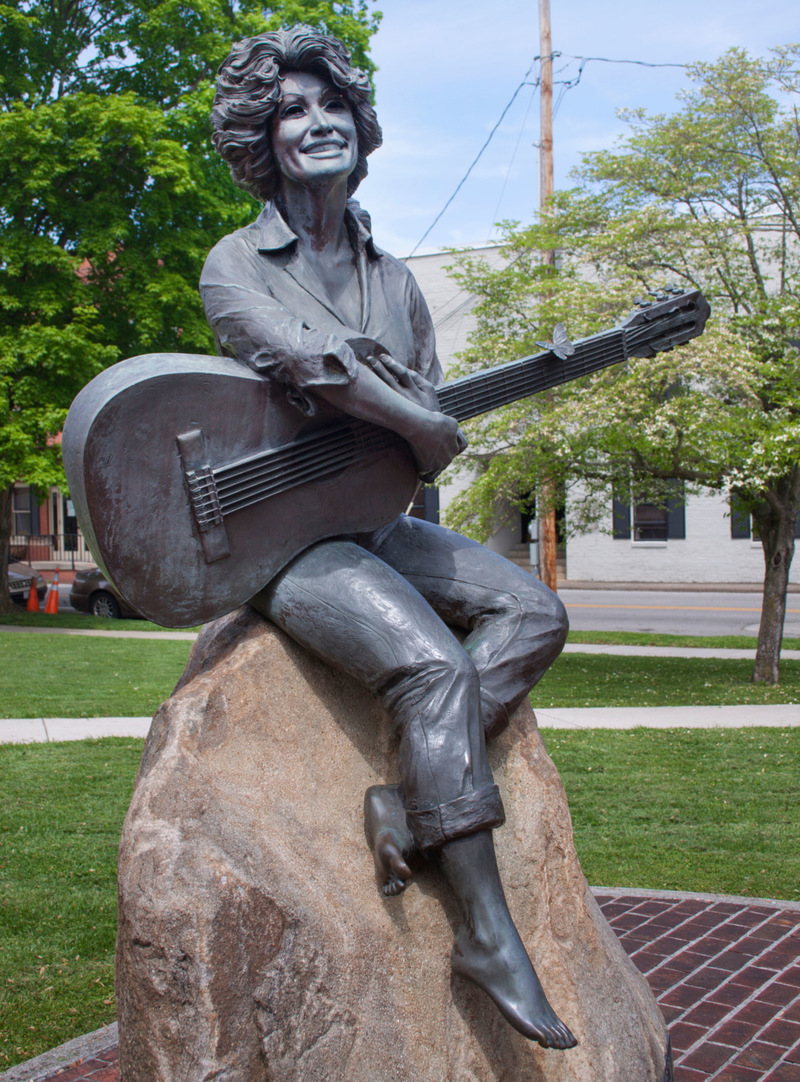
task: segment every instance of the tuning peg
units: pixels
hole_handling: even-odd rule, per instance
[[[635,297],[633,303],[637,306],[644,309],[650,306],[652,302],[648,300],[641,296]]]

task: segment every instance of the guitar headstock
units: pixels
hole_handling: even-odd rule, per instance
[[[711,311],[709,303],[698,289],[686,290],[676,286],[667,286],[662,290],[651,294],[652,300],[636,299],[637,306],[620,325],[625,333],[625,346],[629,357],[649,357],[659,352],[668,351],[702,334]]]

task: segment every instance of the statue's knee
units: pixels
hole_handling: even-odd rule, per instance
[[[539,583],[534,581],[529,588],[519,596],[520,614],[526,637],[540,642],[545,639],[556,653],[560,652],[566,640],[569,629],[569,620],[566,608],[557,595]]]
[[[555,595],[553,595],[554,607],[554,633],[559,643],[559,649],[563,648],[567,638],[569,630],[569,618],[566,608],[561,600]]]

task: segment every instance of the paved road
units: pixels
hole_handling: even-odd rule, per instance
[[[731,593],[687,591],[579,589],[562,588],[559,593],[569,612],[571,627],[576,630],[638,631],[671,634],[721,635],[757,635],[759,625],[761,593]],[[789,594],[785,630],[787,636],[800,638],[800,594]],[[61,585],[59,592],[59,607],[61,612],[72,612],[68,602],[69,585]]]
[[[572,628],[576,630],[606,630],[705,635],[754,635],[758,633],[761,599],[760,594],[752,593],[682,592],[650,590],[596,590],[564,588],[558,592],[567,607]],[[800,638],[800,595],[790,594],[788,599],[785,634]]]

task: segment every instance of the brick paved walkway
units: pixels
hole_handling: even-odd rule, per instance
[[[675,1082],[800,1082],[800,906],[757,904],[744,900],[706,900],[692,896],[658,896],[622,891],[595,891],[599,904],[630,956],[646,976],[657,997],[670,1030],[675,1060]],[[116,1047],[47,1076],[37,1072],[26,1076],[39,1082],[119,1082]]]
[[[657,997],[672,1037],[676,1082],[800,1082],[800,910],[744,902],[636,896],[617,892],[597,895],[601,907],[629,955],[646,976]]]

